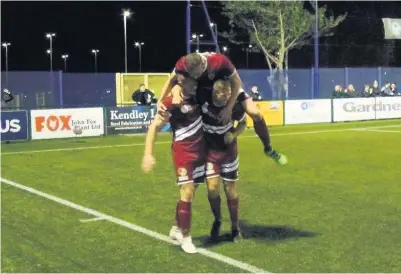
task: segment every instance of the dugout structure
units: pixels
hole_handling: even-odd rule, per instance
[[[133,92],[139,88],[140,84],[143,84],[150,90],[154,93],[156,98],[159,98],[163,86],[166,80],[170,77],[170,73],[116,73],[116,102],[117,106],[135,105],[132,99]]]

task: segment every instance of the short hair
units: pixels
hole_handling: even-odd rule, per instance
[[[213,89],[212,98],[213,102],[220,102],[224,99],[230,96],[231,94],[231,85],[229,81],[221,80],[216,80],[213,85]]]
[[[215,91],[217,89],[222,88],[224,90],[231,90],[231,86],[230,81],[222,80],[218,80],[214,82],[213,87],[213,91]]]
[[[140,86],[138,87],[140,87],[144,86],[145,88],[145,84],[140,84]]]
[[[197,68],[198,67],[202,64],[203,60],[200,54],[196,53],[191,53],[187,55],[185,59],[185,66],[188,72],[190,72]]]

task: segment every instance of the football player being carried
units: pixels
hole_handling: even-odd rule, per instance
[[[226,193],[228,207],[232,223],[232,238],[234,242],[240,241],[242,238],[238,224],[239,200],[234,181],[238,180],[238,174],[239,162],[236,138],[246,127],[245,112],[249,115],[254,113],[260,115],[255,103],[245,92],[241,92],[237,98],[232,114],[232,120],[228,123],[221,122],[218,118],[219,111],[221,111],[229,97],[231,92],[229,82],[218,80],[213,84],[213,92],[211,96],[206,96],[206,93],[198,93],[198,101],[201,105],[207,151],[208,149],[206,172],[208,191],[208,198],[215,220],[211,232],[211,240],[217,240],[221,224],[221,215],[220,180],[220,176],[223,180],[225,193]],[[266,136],[265,151],[279,163],[283,165],[287,163],[287,158],[273,149],[270,143],[269,135],[266,126]],[[235,120],[240,123],[234,129],[233,122]]]
[[[193,91],[193,95],[190,94],[183,98],[183,102],[179,108],[172,105],[172,96],[165,97],[163,103],[168,111],[167,115],[157,114],[150,126],[147,134],[144,154],[142,162],[142,169],[145,173],[150,172],[156,163],[153,154],[154,145],[158,131],[169,121],[173,132],[172,150],[172,155],[177,177],[177,183],[180,188],[180,200],[177,202],[175,222],[170,232],[170,237],[180,243],[183,250],[188,253],[196,253],[197,250],[193,243],[190,235],[192,208],[192,201],[198,183],[204,183],[205,169],[205,153],[203,127],[202,119],[199,105],[196,102]],[[178,85],[172,89],[180,88]]]
[[[158,102],[158,112],[162,114],[165,110],[162,101],[165,96],[172,94],[174,104],[179,106],[186,91],[181,87],[186,84],[187,79],[193,79],[197,81],[197,97],[202,96],[211,97],[214,82],[220,80],[228,81],[231,89],[231,94],[224,107],[220,113],[219,118],[222,122],[227,123],[231,120],[232,110],[237,100],[239,92],[242,88],[242,82],[234,66],[228,58],[224,55],[216,53],[191,53],[191,54],[181,57],[176,64],[173,74],[164,84],[160,98]],[[270,144],[270,138],[268,128],[262,115],[254,102],[246,100],[246,112],[252,119],[255,132],[262,142],[265,154],[273,159],[280,164],[286,163],[286,158],[273,150]],[[172,93],[172,86],[178,85],[182,88],[176,88]]]

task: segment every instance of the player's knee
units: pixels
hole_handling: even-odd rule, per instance
[[[229,182],[225,181],[224,183],[224,187],[227,198],[231,200],[232,199],[236,199],[238,196],[236,188],[236,186],[235,182]]]
[[[219,196],[220,193],[219,178],[212,178],[207,180],[208,196],[210,198],[214,198],[218,196]]]
[[[259,111],[255,111],[257,112],[253,112],[249,114],[253,121],[256,122],[260,121],[264,118],[263,117]]]
[[[195,190],[196,189],[194,184],[192,183],[186,183],[188,184],[181,185],[180,192],[181,200],[186,202],[190,202],[192,201],[194,196]]]

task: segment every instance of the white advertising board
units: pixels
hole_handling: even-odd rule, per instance
[[[399,97],[377,97],[376,100],[376,104],[375,108],[376,112],[376,119],[384,119],[397,118],[401,118],[401,96]]]
[[[317,99],[315,100],[289,100],[285,101],[285,110],[284,114],[285,120],[285,124],[322,123],[327,122],[331,122],[331,99]]]
[[[374,108],[375,102],[375,98],[343,98],[339,99],[333,99],[333,122],[346,121],[369,120],[375,120],[376,114]]]
[[[75,109],[57,109],[35,110],[31,110],[31,134],[32,139],[46,139],[79,137],[98,136],[104,134],[104,125],[103,108],[79,108]]]

